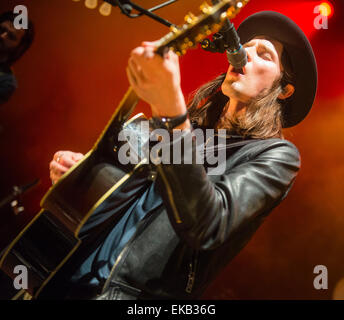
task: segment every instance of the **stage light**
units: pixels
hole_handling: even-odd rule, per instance
[[[99,11],[103,16],[109,16],[111,13],[112,5],[106,2],[102,2],[104,3],[100,6]]]
[[[98,1],[96,0],[85,0],[85,6],[90,9],[95,9],[97,7],[98,3]]]
[[[328,17],[332,16],[333,12],[333,10],[332,5],[328,2],[324,2],[320,4],[320,8],[319,8],[321,15]]]

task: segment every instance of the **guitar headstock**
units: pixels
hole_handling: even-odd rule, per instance
[[[212,6],[205,2],[199,7],[202,13],[198,16],[193,15],[195,14],[190,13],[185,16],[185,23],[181,26],[171,26],[171,32],[156,42],[158,48],[156,52],[162,55],[166,49],[170,49],[177,53],[177,55],[184,55],[188,49],[196,46],[200,42],[213,33],[218,32],[221,28],[226,18],[233,19],[250,0],[223,0]]]

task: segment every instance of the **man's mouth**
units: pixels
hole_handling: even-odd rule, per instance
[[[239,77],[240,75],[244,75],[245,74],[244,69],[245,68],[234,68],[231,64],[229,71],[229,72],[231,75]]]

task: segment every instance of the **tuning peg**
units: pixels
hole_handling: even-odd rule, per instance
[[[219,24],[214,24],[211,28],[211,32],[214,33],[215,33],[221,29],[221,25]]]
[[[188,49],[189,48],[190,48],[194,46],[194,44],[190,39],[186,37],[184,40],[184,42]]]
[[[181,49],[183,53],[183,51],[187,52],[185,51],[189,48],[188,44],[184,42],[184,44],[183,42],[180,46],[180,50]]]
[[[194,47],[194,43],[192,42],[187,42],[189,43],[185,43],[181,45],[181,49],[184,50],[188,50],[190,48]]]
[[[186,23],[191,24],[195,22],[196,20],[197,22],[197,18],[193,13],[189,12],[185,17],[184,19]]]
[[[198,34],[195,38],[195,42],[198,43],[202,41],[205,37],[201,32],[200,34]]]
[[[242,8],[244,4],[241,2],[239,2],[236,4],[237,8],[241,9]]]
[[[210,26],[206,25],[202,27],[201,30],[201,31],[204,35],[209,36],[212,32],[209,27]]]
[[[226,12],[226,17],[228,17],[232,19],[235,14],[236,10],[234,6],[231,6],[231,8],[230,6]],[[222,15],[221,16],[222,18]]]
[[[98,3],[98,1],[96,0],[85,0],[85,6],[90,9],[95,9],[97,7]]]
[[[227,11],[227,14],[228,18],[232,19],[236,17],[236,16],[240,11],[248,2],[247,0],[243,0],[238,2],[235,4],[235,8],[234,6],[230,7],[230,12]]]
[[[212,6],[211,6],[206,2],[205,2],[200,6],[200,10],[205,14],[210,13],[210,12],[212,8]]]
[[[176,26],[172,25],[170,28],[170,29],[173,33],[177,33],[178,32],[178,28]]]
[[[180,31],[179,30],[175,25],[171,25],[170,29],[172,33],[173,32],[175,34],[176,34]]]
[[[220,16],[220,20],[222,21],[226,19],[227,17],[227,12],[222,12],[222,14]]]
[[[106,2],[102,2],[104,3],[100,6],[99,10],[100,14],[102,14],[104,16],[109,16],[111,13],[112,5]]]

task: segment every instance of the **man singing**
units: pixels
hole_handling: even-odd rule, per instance
[[[317,87],[317,71],[315,58],[309,42],[299,27],[289,18],[276,12],[264,11],[255,14],[244,20],[238,28],[238,33],[247,53],[248,62],[242,70],[236,70],[230,65],[225,73],[200,88],[187,108],[180,85],[180,74],[177,55],[170,51],[163,58],[155,53],[154,43],[145,42],[131,53],[127,70],[129,82],[140,98],[150,104],[154,128],[164,128],[161,117],[170,118],[170,125],[165,128],[170,131],[182,129],[184,134],[170,141],[171,146],[182,141],[196,128],[227,129],[226,146],[227,153],[225,173],[218,175],[207,175],[205,166],[197,163],[185,164],[156,164],[156,180],[142,178],[126,186],[126,192],[111,197],[94,212],[81,230],[82,245],[39,295],[43,299],[199,299],[207,287],[216,276],[247,243],[267,216],[288,195],[300,167],[300,158],[297,148],[291,143],[283,139],[282,129],[296,125],[304,119],[312,107]],[[82,158],[82,154],[69,151],[58,151],[50,164],[50,175],[54,184],[74,164]],[[238,141],[248,142],[238,147],[231,147]],[[191,152],[196,153],[196,145],[191,145]]]

